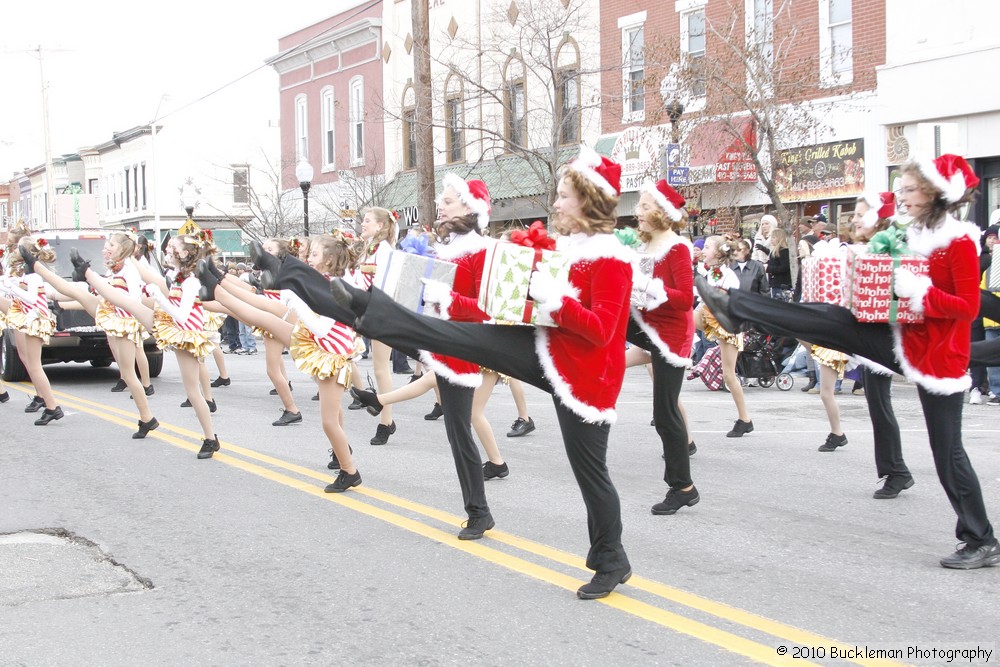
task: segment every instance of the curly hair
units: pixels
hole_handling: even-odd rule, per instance
[[[211,258],[212,254],[211,248],[202,243],[200,239],[193,235],[182,235],[174,238],[173,241],[181,244],[188,253],[186,258],[177,257],[178,280],[179,282],[185,277],[194,274],[197,263],[200,259]]]
[[[566,166],[560,180],[565,180],[574,190],[580,200],[581,206],[582,218],[575,219],[581,230],[589,235],[612,232],[616,225],[615,211],[618,201],[616,196],[609,195],[588,179],[581,173]],[[560,219],[556,219],[556,229],[561,233],[567,232]]]
[[[716,253],[718,261],[718,265],[728,265],[735,261],[735,255],[738,245],[734,237],[728,233],[724,235],[716,235],[708,237],[705,241],[706,246],[710,243],[714,244],[716,248]]]
[[[960,199],[954,202],[947,201],[944,197],[944,193],[927,178],[916,161],[911,159],[900,167],[901,174],[911,176],[916,180],[919,191],[931,199],[931,203],[920,216],[914,218],[915,224],[932,230],[943,223],[948,215],[954,215],[964,206],[974,201],[977,187],[968,188]]]
[[[480,233],[477,214],[470,213],[465,215],[454,217],[436,224],[434,230],[436,236],[439,241],[445,242],[449,239],[452,232],[458,235],[464,235],[470,233]]]
[[[322,273],[337,277],[342,277],[348,269],[354,266],[358,260],[360,254],[358,248],[353,239],[347,237],[336,231],[334,234],[324,234],[312,238],[312,246],[321,250],[322,254],[322,260],[315,268]]]
[[[686,229],[688,222],[688,214],[686,210],[681,210],[681,219],[675,222],[666,213],[662,208],[657,208],[646,213],[646,221],[649,226],[656,230],[668,230],[678,233]],[[642,242],[649,243],[653,236],[648,232],[639,230],[637,235]]]

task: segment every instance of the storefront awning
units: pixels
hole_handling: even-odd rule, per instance
[[[753,182],[757,180],[756,167],[746,150],[746,145],[756,146],[757,140],[755,126],[749,117],[732,119],[712,120],[701,123],[690,132],[685,142],[689,148],[692,183],[700,183]]]

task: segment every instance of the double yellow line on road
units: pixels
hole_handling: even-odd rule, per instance
[[[382,521],[543,582],[574,592],[582,582],[578,578],[490,547],[491,540],[554,563],[589,573],[584,560],[572,554],[498,530],[492,530],[481,541],[460,541],[451,533],[362,500],[358,496],[456,527],[463,520],[455,515],[366,486],[358,487],[345,494],[326,494],[320,486],[278,470],[325,483],[334,481],[331,476],[224,441],[222,451],[215,454],[213,460]],[[854,649],[853,645],[834,640],[645,578],[634,575],[625,586],[598,602],[623,612],[767,665],[814,665],[818,664],[792,657],[792,646]],[[639,600],[628,595],[632,588],[662,599],[779,639],[774,645],[766,645]],[[136,426],[137,414],[61,392],[54,392],[63,406],[133,430]],[[201,434],[161,421],[161,427],[146,436],[192,452],[200,450]],[[859,659],[849,661],[866,666],[902,664],[895,662]],[[33,391],[28,384],[7,385],[32,396]],[[787,647],[787,653],[779,652],[781,646]]]

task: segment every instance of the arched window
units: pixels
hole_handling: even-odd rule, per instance
[[[518,55],[512,55],[504,67],[504,103],[505,113],[504,134],[508,151],[510,152],[526,145],[527,139],[527,109],[525,65]]]
[[[416,138],[415,115],[415,92],[412,85],[407,84],[403,92],[401,103],[403,168],[407,170],[416,168]]]
[[[324,168],[333,168],[335,161],[335,105],[334,88],[327,87],[322,90],[320,106],[321,120],[322,162]]]
[[[560,145],[579,143],[581,135],[581,106],[580,60],[578,44],[571,37],[566,36],[558,48],[556,58],[557,67],[555,81],[555,120],[558,124],[557,136]]]
[[[349,122],[351,162],[351,166],[358,166],[364,164],[364,86],[363,77],[357,76],[349,81]]]
[[[444,102],[447,161],[451,163],[461,162],[465,160],[464,113],[464,96],[462,78],[453,72],[446,80]]]

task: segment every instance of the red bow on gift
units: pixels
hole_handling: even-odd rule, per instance
[[[511,242],[520,245],[537,249],[550,250],[555,250],[555,239],[548,237],[547,231],[543,222],[537,220],[532,223],[527,231],[523,230],[516,230],[510,233],[510,238]]]

